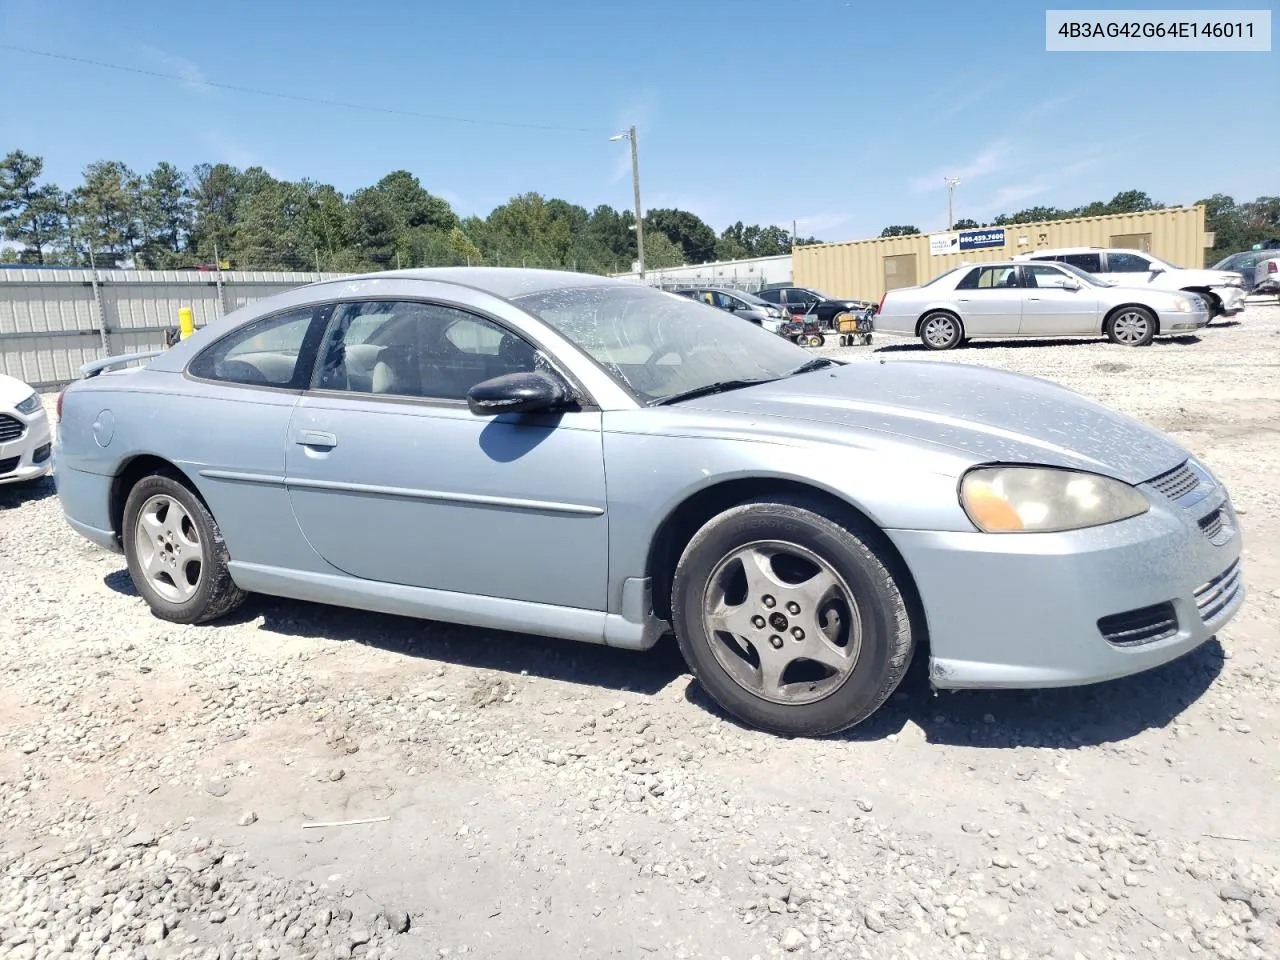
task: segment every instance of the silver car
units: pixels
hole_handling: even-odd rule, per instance
[[[1009,261],[957,267],[920,286],[892,290],[885,294],[875,321],[875,331],[921,338],[925,346],[935,350],[952,349],[973,338],[1034,338],[1106,336],[1113,342],[1129,346],[1148,346],[1156,335],[1183,333],[1203,328],[1210,321],[1207,306],[1198,295],[1183,292],[1121,286],[1064,263],[1033,263]]]
[[[821,358],[728,314],[641,285],[568,272],[452,267],[320,282],[246,306],[132,369],[125,358],[94,363],[60,396],[54,472],[64,515],[83,536],[124,554],[132,581],[157,617],[187,624],[227,615],[250,592],[644,650],[671,629],[692,671],[715,701],[744,722],[789,735],[830,734],[869,717],[896,688],[918,650],[936,687],[1039,687],[1089,683],[1148,669],[1188,652],[1217,632],[1242,603],[1241,540],[1227,491],[1200,462],[1163,434],[1048,382],[963,364],[844,362]]]

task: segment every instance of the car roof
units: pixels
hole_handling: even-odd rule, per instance
[[[1039,249],[1015,255],[1014,260],[1021,260],[1031,259],[1036,256],[1076,254],[1081,253],[1098,253],[1108,250],[1115,250],[1119,252],[1139,252],[1143,251],[1115,248],[1107,248],[1095,246],[1079,246],[1075,247],[1051,248]]]
[[[311,286],[330,284],[346,284],[354,281],[374,279],[406,279],[455,284],[479,290],[506,299],[554,290],[579,287],[610,286],[635,286],[627,281],[598,275],[547,269],[487,266],[483,267],[457,267],[421,268],[374,272],[325,280]]]

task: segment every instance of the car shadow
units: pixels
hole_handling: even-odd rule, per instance
[[[1026,349],[1059,346],[1084,346],[1095,344],[1104,347],[1112,346],[1108,340],[1093,337],[1079,338],[1056,338],[1030,338],[975,340],[951,351],[932,351],[919,342],[909,342],[888,344],[874,348],[873,353],[944,353],[948,355],[961,355],[968,350],[1005,349]],[[1187,346],[1201,343],[1201,338],[1194,334],[1160,337],[1152,341],[1153,348],[1163,345]]]
[[[878,711],[857,727],[828,738],[853,742],[877,741],[901,732],[909,721],[921,728],[928,743],[1004,750],[1020,747],[1069,749],[1121,742],[1149,730],[1166,727],[1207,691],[1224,667],[1226,656],[1216,637],[1177,660],[1137,675],[1087,686],[1035,690],[933,691],[928,682],[927,656],[918,654],[898,690]],[[735,725],[742,725],[715,705],[692,678],[685,698]]]
[[[1119,742],[1148,730],[1167,726],[1208,689],[1223,669],[1226,655],[1215,638],[1176,661],[1132,677],[1087,686],[1029,691],[933,691],[927,680],[927,656],[920,650],[895,694],[867,721],[830,739],[858,742],[876,741],[901,732],[909,721],[922,728],[929,743],[987,748],[1035,747],[1065,749]],[[732,725],[746,727],[713,702],[689,671],[670,633],[651,650],[643,653],[568,640],[438,622],[254,594],[232,614],[204,626],[209,629],[261,620],[260,630],[267,634],[358,644],[398,655],[517,675],[523,674],[605,689],[653,695],[684,678],[685,700]],[[105,576],[105,585],[124,596],[138,596],[126,569]]]
[[[27,503],[37,502],[56,495],[56,487],[52,476],[46,476],[36,480],[0,486],[0,508],[15,508]]]

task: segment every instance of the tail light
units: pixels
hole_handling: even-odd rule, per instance
[[[1267,267],[1269,275],[1280,272],[1280,264],[1275,260],[1270,260]]]
[[[56,422],[60,423],[62,418],[63,400],[65,393],[65,389],[59,392],[56,399],[55,414]]]
[[[878,314],[882,312],[884,303],[887,296],[887,290],[882,296],[881,300],[877,306],[876,313]]]

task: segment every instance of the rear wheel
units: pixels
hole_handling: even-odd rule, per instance
[[[708,521],[687,546],[675,571],[672,602],[674,630],[687,663],[708,694],[724,709],[747,724],[775,733],[794,736],[822,736],[853,726],[874,713],[898,686],[909,664],[913,647],[910,619],[897,582],[872,541],[858,532],[857,522],[801,497],[753,499]]]
[[[951,349],[961,344],[964,338],[963,327],[960,320],[952,314],[944,312],[933,312],[923,317],[920,327],[920,338],[927,348],[937,350]]]
[[[173,476],[160,474],[145,477],[132,488],[126,502],[122,527],[123,546],[131,579],[156,616],[172,622],[190,624],[221,618],[242,603],[246,595],[233,583],[228,569],[229,555],[214,517],[192,490]]]
[[[1110,317],[1107,324],[1107,335],[1113,343],[1128,346],[1145,346],[1150,344],[1154,338],[1156,327],[1156,319],[1150,311],[1143,307],[1131,306],[1122,308]]]

